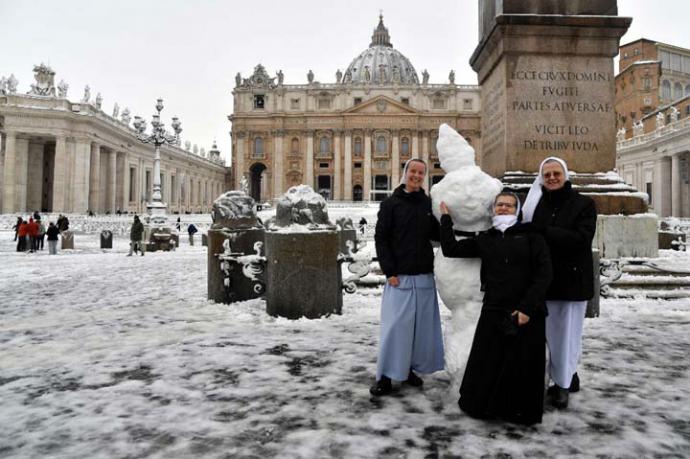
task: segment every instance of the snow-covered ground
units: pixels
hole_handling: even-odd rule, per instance
[[[97,234],[76,233],[75,250],[48,257],[47,250],[36,254],[15,253],[10,231],[0,233],[0,457],[411,457],[551,457],[555,456],[606,457],[690,457],[690,301],[604,300],[599,319],[587,319],[581,369],[582,391],[571,396],[571,408],[563,413],[547,408],[543,424],[531,428],[472,420],[460,412],[445,372],[426,377],[423,390],[404,387],[392,397],[373,401],[367,392],[375,371],[380,289],[363,290],[344,299],[343,315],[316,320],[291,321],[267,316],[262,300],[226,305],[206,301],[206,247],[183,245],[174,253],[148,253],[143,257],[126,257],[127,239],[116,236],[113,250],[99,250]],[[376,208],[364,209],[370,224]]]

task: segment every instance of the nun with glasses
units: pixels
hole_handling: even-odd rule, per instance
[[[393,390],[392,381],[401,381],[411,386],[423,386],[423,381],[417,373],[427,374],[444,369],[444,354],[439,307],[433,273],[434,255],[431,240],[438,240],[439,223],[432,214],[431,200],[422,187],[426,173],[426,164],[420,159],[411,159],[405,165],[402,182],[387,199],[381,203],[375,230],[375,245],[379,264],[387,279],[382,298],[379,347],[376,378],[376,382],[369,390],[373,396],[389,395]]]
[[[553,280],[545,296],[548,313],[546,321],[546,337],[550,353],[549,368],[550,379],[555,383],[547,390],[553,406],[564,410],[568,405],[570,392],[578,392],[580,385],[577,368],[582,348],[582,333],[587,301],[593,297],[593,260],[591,247],[596,227],[597,211],[593,200],[576,192],[572,187],[566,162],[556,157],[548,157],[541,163],[538,175],[531,187],[524,204],[523,214],[525,222],[531,222],[534,227],[544,238],[550,250],[553,270]]]
[[[492,228],[471,238],[456,240],[453,229],[453,223],[446,204],[441,202],[441,245],[444,257],[481,258],[481,281],[484,294],[483,303],[460,390],[459,406],[466,414],[479,419],[499,419],[528,425],[542,422],[545,386],[545,320],[546,310],[544,298],[551,279],[551,262],[546,244],[541,235],[533,231],[531,225],[520,224],[520,201],[514,193],[502,192],[495,198]]]

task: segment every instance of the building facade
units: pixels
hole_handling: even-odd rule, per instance
[[[130,111],[126,110],[119,116],[117,106],[111,116],[103,112],[99,94],[95,101],[91,100],[87,90],[82,101],[76,103],[67,99],[67,86],[62,83],[57,91],[52,82],[53,71],[44,65],[35,67],[36,81],[29,94],[18,94],[15,83],[8,86],[6,78],[0,88],[0,204],[3,213],[39,211],[47,212],[84,213],[90,210],[97,213],[113,212],[144,212],[152,194],[154,147],[137,140],[136,132],[130,125]],[[202,156],[176,146],[161,146],[161,180],[163,201],[167,203],[169,212],[207,212],[217,196],[227,189],[225,182],[226,169],[215,146],[207,155]]]
[[[333,83],[320,83],[309,70],[306,84],[284,84],[282,71],[272,78],[260,63],[248,79],[238,74],[233,92],[233,113],[228,117],[232,124],[232,158],[233,186],[238,187],[246,179],[251,195],[258,201],[269,200],[282,195],[289,187],[306,183],[330,200],[358,201],[381,200],[399,184],[404,162],[411,158],[422,158],[428,165],[427,189],[444,175],[435,152],[439,125],[446,123],[455,128],[478,150],[480,143],[480,95],[478,85],[455,85],[453,70],[449,74],[447,84],[430,84],[428,72],[423,71],[421,81],[411,61],[392,46],[389,35],[381,16],[369,47],[352,60],[344,72],[337,70]]]
[[[665,106],[690,94],[690,50],[642,38],[620,47],[619,72],[616,78],[616,98],[617,130],[624,128],[628,138],[633,136],[632,129],[633,125],[647,115],[655,111],[661,106]]]

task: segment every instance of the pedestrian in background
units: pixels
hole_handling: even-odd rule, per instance
[[[144,227],[137,215],[135,215],[133,223],[130,232],[130,250],[127,256],[132,256],[132,254],[138,250],[141,252],[141,256],[144,256],[145,251],[142,242],[143,235],[144,231]]]
[[[190,246],[193,246],[194,244],[194,234],[198,231],[194,224],[189,224],[188,228],[189,240]]]
[[[49,255],[53,255],[57,254],[57,247],[58,237],[60,232],[57,226],[52,222],[50,222],[48,227],[46,231],[48,243],[49,251]]]

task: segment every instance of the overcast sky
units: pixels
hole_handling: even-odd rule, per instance
[[[467,63],[477,43],[477,0],[428,0],[423,2],[406,0],[351,0],[347,1],[301,0],[232,1],[228,0],[164,1],[122,0],[104,2],[89,0],[0,0],[0,76],[15,75],[19,81],[19,92],[27,92],[33,80],[32,66],[44,62],[56,70],[56,84],[63,78],[70,86],[68,98],[74,101],[81,99],[85,84],[90,85],[92,96],[102,93],[104,111],[111,114],[114,102],[150,120],[157,97],[165,99],[164,121],[169,125],[171,116],[179,116],[183,124],[183,138],[209,150],[215,138],[222,155],[229,159],[230,144],[228,115],[232,112],[232,89],[236,72],[248,77],[257,63],[262,63],[270,74],[283,70],[286,83],[305,83],[308,70],[313,69],[317,81],[334,82],[336,69],[345,69],[353,58],[368,46],[381,9],[394,46],[409,58],[419,74],[427,68],[432,83],[446,82],[450,69],[456,70],[456,83],[477,84],[476,76]],[[619,0],[619,14],[635,18],[622,43],[643,37],[690,48],[687,20],[690,16],[690,3],[685,0]]]

